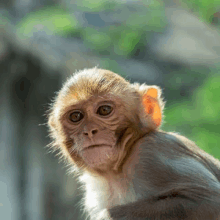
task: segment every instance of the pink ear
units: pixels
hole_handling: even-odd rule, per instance
[[[146,92],[148,93],[144,94],[142,102],[146,113],[151,116],[152,120],[155,124],[157,126],[161,125],[162,115],[161,109],[157,100],[157,98],[158,92],[156,88],[151,88]]]

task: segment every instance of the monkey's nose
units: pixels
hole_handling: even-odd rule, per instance
[[[84,132],[84,135],[91,137],[95,135],[98,131],[97,129],[94,129],[88,132]]]

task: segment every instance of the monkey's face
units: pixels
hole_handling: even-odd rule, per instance
[[[112,170],[117,171],[121,170],[124,162],[132,150],[133,143],[150,130],[156,129],[161,124],[161,110],[160,89],[154,86],[150,87],[146,85],[131,84],[120,76],[110,71],[94,68],[82,71],[74,75],[66,82],[56,98],[51,109],[48,124],[50,128],[51,134],[54,140],[53,147],[60,149],[63,157],[71,160],[78,167],[93,170],[103,171]]]
[[[78,103],[67,108],[61,119],[62,126],[69,144],[67,148],[69,153],[73,160],[81,161],[85,163],[87,167],[98,170],[105,170],[111,168],[115,163],[118,159],[120,148],[120,141],[128,125],[124,116],[123,112],[125,111],[117,98],[114,98],[106,96],[92,96],[89,100]]]

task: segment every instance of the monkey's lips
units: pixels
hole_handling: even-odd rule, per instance
[[[90,166],[92,167],[96,167],[107,163],[113,160],[114,155],[114,151],[112,147],[113,146],[102,144],[104,145],[92,145],[82,150],[81,155],[86,163]]]

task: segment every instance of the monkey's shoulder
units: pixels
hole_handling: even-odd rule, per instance
[[[204,160],[214,162],[220,169],[220,164],[219,160],[215,158],[197,146],[194,142],[183,136],[176,133],[171,132],[157,131],[153,131],[144,136],[141,142],[141,149],[143,152],[146,148],[148,152],[149,151],[152,151],[157,154],[158,153],[162,152],[165,154],[170,154],[166,156],[185,157],[192,157],[198,160]]]
[[[152,132],[145,136],[142,141],[140,145],[139,152],[139,157],[141,162],[141,166],[146,175],[155,177],[153,179],[154,185],[159,180],[168,183],[179,181],[180,182],[186,182],[191,181],[193,175],[195,182],[200,181],[207,180],[213,181],[219,184],[220,178],[220,162],[216,159],[198,147],[196,144],[185,137],[174,133],[169,133],[160,131],[162,132]]]

